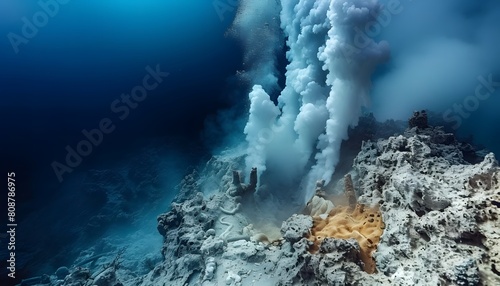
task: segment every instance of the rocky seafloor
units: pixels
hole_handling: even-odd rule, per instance
[[[96,259],[81,260],[78,267],[60,268],[55,274],[24,281],[24,285],[96,285],[100,286],[159,285],[274,285],[500,285],[500,224],[498,218],[500,211],[500,169],[493,153],[475,151],[439,127],[428,126],[426,120],[420,122],[418,115],[410,120],[410,127],[398,135],[363,142],[350,167],[336,180],[325,186],[320,183],[315,196],[301,213],[292,214],[279,225],[266,226],[252,216],[252,209],[258,207],[256,178],[250,175],[249,184],[245,184],[237,171],[242,168],[242,156],[225,154],[211,158],[203,172],[195,172],[185,177],[176,198],[168,211],[158,216],[158,231],[164,240],[160,259],[149,259],[149,272],[139,275],[131,268],[124,267],[119,253],[101,263]],[[277,218],[271,209],[259,209],[261,217]],[[346,196],[344,205],[338,206],[340,201],[329,198]],[[366,207],[376,209],[371,216],[362,210]],[[147,258],[137,257],[141,261]]]

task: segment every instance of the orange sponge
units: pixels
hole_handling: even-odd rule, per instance
[[[377,206],[372,208],[360,204],[356,204],[355,208],[344,206],[338,206],[333,209],[325,219],[318,216],[313,218],[313,225],[310,236],[307,238],[314,243],[309,250],[313,253],[318,251],[322,241],[327,237],[341,239],[356,239],[360,246],[360,257],[364,264],[364,270],[368,273],[373,273],[376,271],[375,264],[372,254],[376,249],[385,226],[380,212]]]

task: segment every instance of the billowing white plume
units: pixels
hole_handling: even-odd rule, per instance
[[[268,78],[262,74],[254,79],[255,86],[250,94],[250,115],[245,131],[248,147],[246,162],[248,174],[251,167],[257,167],[260,175],[265,171],[276,186],[286,186],[282,189],[272,189],[277,193],[293,192],[306,202],[314,191],[315,181],[323,179],[329,181],[338,162],[341,142],[346,139],[349,126],[355,126],[361,113],[362,108],[368,104],[368,95],[370,87],[370,77],[377,64],[387,59],[389,52],[387,43],[378,43],[358,32],[370,21],[374,21],[380,8],[377,0],[282,0],[280,13],[281,29],[287,39],[286,43],[289,49],[286,56],[289,63],[286,69],[286,86],[281,92],[276,106],[257,80]],[[252,4],[247,4],[246,9],[239,13],[251,12]],[[289,190],[295,182],[299,182],[300,186],[295,185],[296,190]],[[271,58],[268,54],[261,58]],[[253,3],[270,1],[254,1]],[[269,72],[270,68],[262,71]]]

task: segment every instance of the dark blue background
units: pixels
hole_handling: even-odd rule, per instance
[[[235,39],[224,37],[237,9],[229,7],[233,0],[71,0],[59,7],[59,11],[25,44],[21,44],[17,54],[7,36],[12,33],[22,36],[23,18],[33,21],[33,15],[43,10],[35,0],[0,0],[0,178],[13,170],[17,175],[17,217],[20,224],[39,210],[48,211],[43,217],[63,221],[79,211],[72,201],[52,207],[56,201],[60,202],[72,197],[65,193],[72,191],[58,181],[51,167],[53,161],[64,163],[67,145],[74,147],[83,139],[82,130],[97,128],[102,118],[111,118],[117,130],[104,136],[104,140],[72,173],[64,175],[65,181],[94,168],[107,168],[113,161],[126,160],[153,142],[177,154],[174,165],[180,172],[203,161],[224,136],[223,130],[217,130],[219,122],[226,128],[237,128],[238,122],[231,120],[246,114],[247,86],[235,77],[235,71],[242,68],[242,49]],[[34,265],[28,254],[21,272],[25,275],[39,274],[38,266],[59,250],[74,237],[66,234],[67,223],[55,226],[25,225],[18,235],[32,240],[17,253],[29,254],[34,248],[42,252]],[[159,87],[149,93],[147,98],[122,121],[110,109],[111,102],[141,83],[146,73],[145,66],[157,66],[170,74]],[[498,149],[496,134],[485,132],[484,124],[492,114],[477,112],[461,128],[476,131],[484,145],[493,150]],[[230,120],[216,121],[218,111],[231,108],[231,112],[225,113]],[[221,19],[214,6],[215,2],[226,8]],[[2,260],[6,250],[2,241],[0,252]],[[281,72],[286,61],[281,59],[280,68]],[[213,133],[206,133],[207,124]],[[51,245],[45,245],[41,242],[52,241]],[[375,78],[385,71],[381,68]],[[39,238],[52,236],[51,240]],[[167,189],[165,196],[174,189]],[[235,104],[243,109],[234,109]],[[2,213],[5,204],[1,204]]]
[[[90,1],[73,0],[59,6],[59,11],[25,44],[20,44],[18,54],[9,41],[9,32],[22,36],[23,16],[32,22],[35,14],[43,11],[37,1],[1,0],[0,5],[0,154],[2,175],[14,171],[17,175],[17,219],[21,222],[36,210],[50,205],[67,191],[57,179],[51,167],[53,161],[64,163],[67,145],[74,147],[83,139],[82,130],[97,128],[101,118],[111,118],[116,126],[116,131],[104,136],[103,142],[70,174],[66,173],[63,179],[68,180],[77,173],[107,165],[109,161],[131,157],[138,150],[154,141],[178,154],[179,162],[175,164],[181,170],[198,163],[201,157],[209,155],[211,146],[205,145],[203,131],[207,118],[215,118],[218,110],[231,107],[239,100],[237,91],[241,86],[233,77],[241,62],[241,52],[238,42],[224,36],[236,12],[235,8],[230,8],[220,17],[213,5],[213,1],[169,1],[159,0],[137,1],[128,0]],[[149,93],[147,98],[122,121],[110,109],[111,103],[140,83],[147,73],[144,67],[157,65],[170,74],[159,87]],[[41,240],[33,236],[57,236],[57,232],[30,233],[29,226],[20,231],[22,236],[32,236],[31,244]],[[72,202],[68,202],[67,209],[52,210],[62,219],[72,212]],[[37,269],[28,263],[20,272],[26,275],[37,273]],[[59,241],[55,240],[50,251],[57,251]],[[17,251],[21,256],[26,249]],[[36,249],[43,245],[30,245]],[[218,1],[226,4],[235,1]]]
[[[240,59],[239,45],[234,41],[223,37],[235,11],[227,11],[222,22],[211,1],[74,1],[60,6],[59,12],[47,22],[27,44],[21,44],[17,55],[8,40],[7,33],[12,32],[22,36],[23,16],[32,21],[33,14],[43,9],[33,1],[1,1],[0,36],[0,81],[2,136],[2,158],[6,165],[22,174],[46,174],[45,180],[52,181],[57,179],[51,172],[50,162],[64,160],[66,145],[75,146],[83,137],[80,130],[96,128],[100,119],[108,116],[116,122],[117,130],[105,138],[103,143],[93,151],[97,153],[126,149],[137,141],[149,137],[167,136],[173,140],[187,140],[179,144],[186,148],[200,143],[198,134],[203,127],[205,118],[220,108],[229,107],[234,100],[228,92],[228,80],[239,67]],[[138,85],[146,73],[145,67],[158,65],[170,75],[158,88],[149,93],[147,99],[139,104],[124,121],[119,121],[110,109],[111,102]],[[91,154],[84,163],[99,155]]]

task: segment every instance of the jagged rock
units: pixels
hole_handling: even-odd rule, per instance
[[[357,202],[357,200],[353,184],[352,179],[350,174],[346,174],[344,178],[344,193],[347,198],[348,203],[350,208],[354,208],[356,206]]]
[[[205,261],[205,271],[203,279],[203,281],[210,280],[212,280],[214,276],[214,275],[217,265],[214,257],[208,257]]]
[[[178,193],[176,195],[173,201],[177,203],[181,203],[185,201],[190,198],[201,190],[199,173],[195,170],[192,170],[194,171],[184,177],[179,185]]]
[[[265,257],[265,255],[262,251],[263,247],[256,244],[252,242],[241,240],[232,242],[225,252],[223,253],[222,257],[231,260],[241,259],[242,260],[252,262],[261,262]]]
[[[243,184],[241,178],[240,173],[237,171],[233,171],[232,174],[233,179],[232,180],[232,187],[228,191],[229,194],[236,197],[242,196],[243,197],[247,200],[250,198],[248,197],[252,195],[256,192],[257,186],[257,170],[256,168],[252,168],[250,175],[249,184]]]
[[[372,206],[378,205],[384,222],[383,232],[376,249],[371,255],[376,264],[376,272],[370,275],[363,270],[364,265],[360,256],[360,244],[355,240],[325,238],[320,242],[316,253],[310,253],[314,242],[307,238],[314,223],[310,215],[293,215],[273,230],[283,237],[266,244],[252,238],[257,234],[264,236],[268,233],[250,225],[247,220],[251,221],[252,207],[232,213],[236,203],[248,204],[244,197],[239,202],[232,192],[244,185],[239,173],[234,171],[241,167],[234,163],[237,157],[225,158],[215,157],[210,160],[206,171],[212,178],[204,173],[189,177],[180,188],[185,190],[183,200],[172,203],[170,211],[159,216],[158,229],[164,238],[162,262],[157,265],[146,276],[126,281],[130,285],[152,286],[161,284],[172,285],[257,285],[266,286],[285,285],[289,286],[306,285],[498,285],[500,276],[495,273],[500,268],[498,222],[500,211],[499,179],[500,171],[493,154],[483,155],[480,163],[472,164],[465,153],[470,152],[455,137],[439,128],[411,128],[399,135],[375,141],[365,141],[354,161],[353,169],[348,171],[351,181],[346,177],[348,193],[361,204]],[[319,185],[318,199],[326,200],[327,196],[319,197],[328,190],[328,185]],[[341,174],[335,184],[340,187]],[[199,193],[200,190],[218,190],[209,192]],[[223,212],[220,207],[230,211]]]
[[[416,111],[414,112],[412,117],[410,118],[408,122],[409,128],[412,128],[416,127],[419,129],[423,129],[428,127],[428,122],[426,109],[421,111]]]
[[[250,175],[250,178],[248,188],[251,190],[255,190],[257,186],[257,168],[252,168]]]
[[[480,279],[479,269],[478,268],[475,261],[472,259],[465,259],[453,264],[453,272],[449,273],[449,279],[457,285],[464,286],[471,286],[480,285],[481,280]]]
[[[308,234],[313,225],[313,221],[311,216],[299,215],[294,215],[282,223],[281,232],[284,239],[293,243],[294,243],[300,240]]]
[[[356,262],[360,260],[358,256],[360,249],[358,242],[354,239],[347,239],[349,240],[330,238],[325,238],[322,242],[319,249],[320,253],[330,253],[337,252],[343,256],[347,261],[351,261]]]
[[[166,235],[166,232],[170,229],[177,228],[180,224],[182,221],[182,217],[179,211],[180,211],[180,205],[176,204],[172,204],[171,209],[170,211],[164,214],[159,215],[157,218],[158,223],[157,227],[158,231],[162,236]]]
[[[222,239],[218,237],[211,236],[204,240],[201,246],[200,251],[205,255],[217,255],[222,253],[225,245],[225,241]]]
[[[84,285],[87,283],[91,276],[90,270],[86,268],[82,268],[78,267],[65,277],[63,285],[66,286],[79,286]]]
[[[57,278],[57,279],[62,280],[68,275],[70,274],[70,272],[68,268],[64,266],[63,267],[59,267],[56,271],[55,274]]]
[[[101,273],[97,276],[95,278],[93,282],[92,283],[93,286],[113,286],[122,285],[120,281],[117,278],[116,274],[116,270],[113,268],[108,268]]]
[[[484,217],[485,204],[479,202],[481,198],[485,199],[493,195],[486,192],[498,183],[494,179],[498,172],[497,163],[492,154],[485,156],[483,161],[472,166],[465,157],[462,145],[451,135],[446,133],[440,128],[429,127],[423,130],[412,129],[407,131],[402,135],[373,142],[365,142],[353,165],[360,183],[360,188],[364,193],[358,198],[363,203],[379,203],[386,227],[377,251],[374,255],[379,271],[390,276],[397,285],[413,285],[417,284],[434,285],[453,282],[457,285],[480,285],[479,277],[495,277],[491,273],[487,257],[495,256],[491,249],[484,249],[485,237],[492,237],[491,229],[492,225],[498,225],[498,220]],[[458,264],[444,263],[440,261],[457,261]],[[487,228],[483,221],[489,222]],[[448,282],[442,281],[444,276]]]

